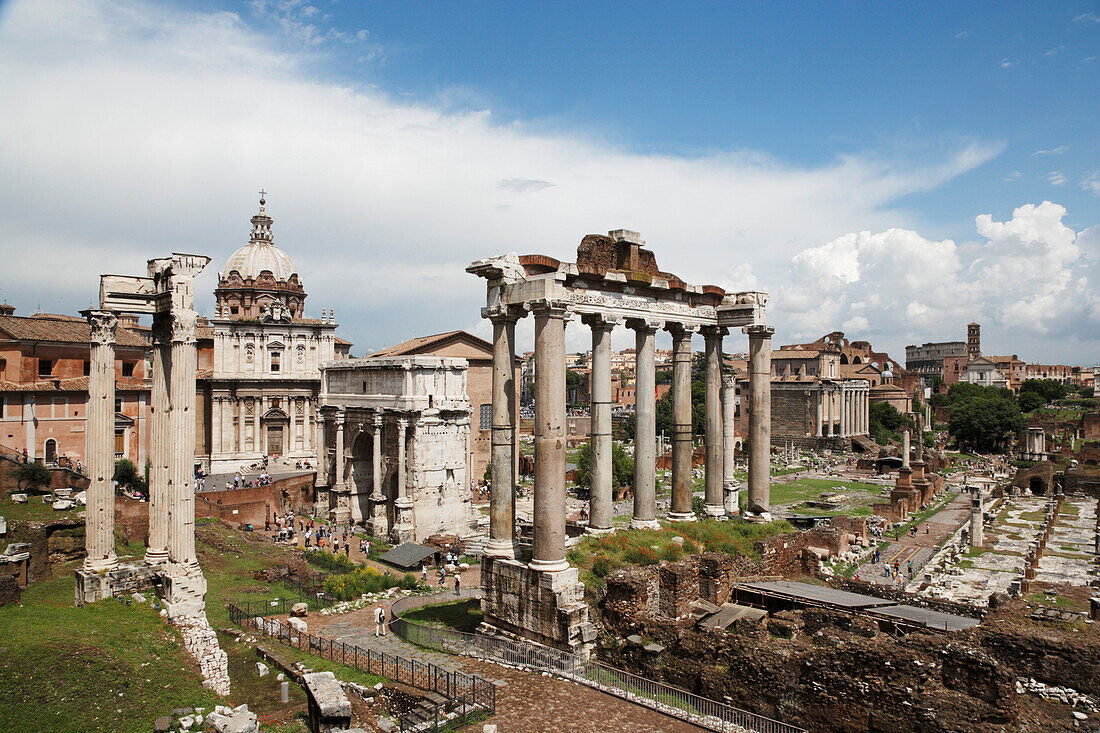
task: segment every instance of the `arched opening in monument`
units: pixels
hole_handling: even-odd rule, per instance
[[[863,363],[862,359],[858,356],[859,355],[855,356],[852,363],[858,365]]]
[[[363,430],[353,439],[351,455],[349,461],[349,478],[348,482],[351,495],[351,504],[352,516],[357,522],[364,521],[370,517],[370,496],[373,490],[373,438],[367,430]]]
[[[1040,477],[1035,476],[1030,479],[1029,488],[1033,495],[1045,495],[1047,491],[1047,486]]]
[[[840,364],[843,365],[847,365],[850,363],[846,355],[842,353],[840,359]]]
[[[52,463],[57,461],[57,441],[51,438],[46,440],[44,446],[44,451],[45,461],[48,463]]]

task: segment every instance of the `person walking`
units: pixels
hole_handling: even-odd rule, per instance
[[[422,562],[422,581],[426,584],[428,581],[428,567],[426,562]]]
[[[376,611],[376,623],[375,636],[386,636],[386,613],[383,607],[379,606]]]
[[[454,587],[456,596],[460,596],[461,586],[461,579],[460,575],[456,573],[454,579]]]

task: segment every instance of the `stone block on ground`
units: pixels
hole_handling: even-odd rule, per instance
[[[268,674],[270,670],[267,665],[262,662],[256,662],[255,667],[257,675],[262,678]]]
[[[27,503],[28,499],[27,494],[23,493],[14,493],[10,495],[11,500],[15,503]]]
[[[293,629],[299,633],[308,633],[308,625],[299,618],[291,617],[287,619],[287,624]]]
[[[291,615],[297,617],[303,617],[307,616],[308,612],[308,606],[305,602],[293,604],[291,611]]]

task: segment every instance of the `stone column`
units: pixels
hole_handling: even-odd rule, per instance
[[[906,428],[903,432],[902,441],[902,450],[901,448],[903,464],[901,468],[907,470],[911,469],[910,460],[910,431]]]
[[[168,562],[165,598],[170,617],[203,613],[206,584],[198,564],[195,546],[194,462],[196,429],[195,418],[197,353],[195,336],[197,313],[191,308],[178,308],[171,312],[171,331],[170,432],[168,484],[169,505],[168,510]]]
[[[750,395],[749,438],[750,444],[748,501],[746,514],[766,521],[770,521],[770,456],[771,338],[775,328],[765,325],[745,327],[749,337],[749,378]]]
[[[591,404],[590,453],[590,508],[588,532],[596,534],[611,532],[613,519],[613,488],[611,374],[611,333],[616,323],[599,316],[586,316],[585,321],[592,329],[592,368],[590,382]]]
[[[670,324],[666,327],[672,336],[673,347],[672,404],[673,413],[672,440],[672,497],[668,520],[673,521],[687,521],[693,519],[692,504],[693,483],[692,470],[693,444],[691,390],[691,343],[692,331],[679,324]]]
[[[840,404],[840,436],[847,437],[850,433],[851,414],[850,413],[850,392],[846,386],[842,385],[840,395],[841,395]]]
[[[341,410],[336,413],[334,421],[336,434],[335,439],[336,450],[334,476],[331,482],[332,490],[336,496],[336,502],[333,511],[333,519],[339,524],[346,524],[350,515],[350,499],[349,490],[345,478],[345,434],[346,422],[345,413]]]
[[[828,389],[823,391],[823,395],[826,399],[826,406],[828,433],[828,437],[834,437],[836,433],[835,431],[834,416],[834,389]]]
[[[824,434],[822,433],[823,423],[824,393],[823,388],[819,388],[816,394],[816,437],[820,438]]]
[[[211,417],[210,421],[211,431],[211,440],[210,446],[211,459],[215,455],[221,453],[221,422],[223,399],[221,396],[212,396],[211,403]]]
[[[152,336],[153,340],[150,415],[149,532],[145,563],[156,565],[165,563],[168,559],[168,475],[169,467],[170,419],[169,384],[171,377],[171,319],[167,313],[153,315]]]
[[[723,330],[717,327],[708,327],[704,329],[706,366],[705,379],[706,392],[705,399],[706,428],[705,445],[706,458],[705,471],[705,511],[708,516],[715,518],[723,517],[726,513],[724,502],[724,472],[723,453],[724,445],[721,394],[722,386],[721,366]]]
[[[738,484],[735,476],[736,464],[736,377],[732,375],[722,375],[722,406],[723,428],[723,497],[726,516],[738,516],[740,513]]]
[[[534,434],[535,464],[534,507],[534,543],[530,568],[543,571],[555,572],[567,569],[569,565],[565,558],[565,350],[564,331],[568,310],[560,304],[544,301],[532,308],[535,318],[535,419]]]
[[[382,489],[383,483],[383,469],[381,452],[383,437],[383,418],[381,413],[375,413],[372,418],[372,492],[370,497],[371,511],[371,517],[368,523],[368,528],[373,537],[387,537],[389,532],[387,524],[386,499]]]
[[[656,436],[655,413],[655,352],[654,335],[660,323],[633,319],[626,324],[636,332],[636,343],[634,489],[633,516],[630,524],[631,528],[660,528],[656,518],[655,479],[655,446]]]
[[[494,335],[493,342],[490,516],[490,540],[485,549],[486,554],[495,557],[512,558],[516,556],[514,537],[515,515],[515,454],[516,398],[514,381],[516,312],[506,307],[498,307],[487,314],[493,324]]]
[[[971,510],[969,538],[971,547],[976,548],[981,547],[984,541],[983,532],[983,500],[981,486],[973,486],[969,488],[971,495]]]
[[[397,421],[397,459],[396,463],[397,483],[397,496],[394,503],[395,509],[395,521],[391,533],[391,538],[395,544],[412,541],[414,534],[413,518],[412,513],[413,501],[408,494],[406,441],[409,422],[407,418],[401,416]]]
[[[87,492],[85,531],[86,557],[82,568],[89,573],[103,572],[117,568],[118,562],[114,547],[114,515],[115,493],[113,481],[114,456],[115,370],[114,348],[116,335],[117,314],[111,311],[94,309],[82,312],[90,326],[90,369],[86,435],[87,466],[90,482]]]

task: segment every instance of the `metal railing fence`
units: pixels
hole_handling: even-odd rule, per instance
[[[453,654],[468,656],[539,672],[548,672],[708,729],[725,733],[752,731],[759,733],[805,733],[805,729],[744,710],[693,693],[560,650],[528,642],[429,626],[401,618],[400,614],[425,605],[480,597],[480,590],[469,590],[457,595],[449,594],[401,599],[392,606],[390,628],[401,638],[423,647]]]
[[[464,721],[479,709],[491,714],[496,710],[495,685],[480,678],[441,668],[436,665],[338,641],[312,633],[295,631],[289,624],[253,611],[256,606],[268,614],[286,614],[295,602],[311,602],[304,598],[297,601],[289,599],[267,602],[244,602],[245,609],[229,602],[226,606],[232,623],[276,639],[301,651],[397,682],[441,695],[447,700],[434,705],[434,721],[414,721],[411,713],[403,717],[402,730],[436,730],[440,724],[454,724],[456,714]]]

